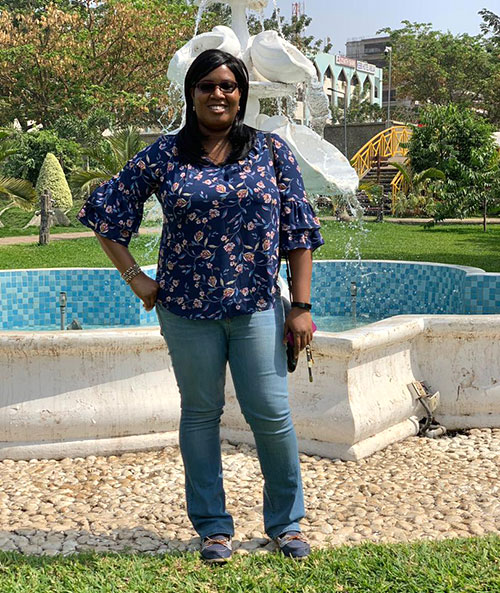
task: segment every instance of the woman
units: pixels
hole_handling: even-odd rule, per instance
[[[268,146],[268,136],[243,124],[249,88],[248,73],[242,61],[220,50],[209,50],[196,57],[185,78],[186,124],[177,135],[164,136],[136,155],[117,176],[97,189],[80,212],[80,222],[95,230],[102,247],[148,311],[155,307],[170,353],[181,396],[180,447],[185,468],[187,511],[193,526],[202,538],[201,557],[208,562],[225,562],[231,555],[232,518],[226,510],[222,476],[219,425],[224,403],[224,381],[228,361],[240,407],[253,432],[264,479],[264,520],[266,532],[286,556],[299,559],[307,557],[311,548],[300,531],[299,522],[305,515],[296,437],[288,405],[285,336],[291,330],[297,355],[312,339],[312,321],[310,311],[311,251],[323,243],[318,222],[306,199],[302,180],[293,154],[280,138],[272,134],[273,150]],[[162,205],[164,218],[156,281],[141,272],[127,248],[131,235],[139,229],[144,201],[154,192]],[[281,251],[288,251],[293,284],[293,305],[285,322],[276,285]]]

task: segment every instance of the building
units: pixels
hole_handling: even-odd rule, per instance
[[[383,68],[387,66],[385,54],[385,49],[390,43],[390,36],[383,36],[385,37],[367,38],[359,38],[350,40],[346,42],[346,55],[347,57],[370,62],[379,68]]]
[[[387,72],[389,64],[385,53],[386,47],[391,46],[391,40],[389,36],[382,37],[362,38],[353,39],[346,42],[346,56],[351,59],[367,61],[375,65],[381,69],[386,69],[386,76],[382,91],[382,106],[387,108],[389,80]],[[391,108],[396,106],[397,94],[397,89],[391,85]]]
[[[383,71],[374,64],[340,55],[335,55],[323,53],[318,53],[314,60],[317,70],[319,79],[323,84],[324,91],[330,99],[330,105],[334,108],[344,104],[344,96],[348,107],[353,96],[359,97],[360,101],[367,100],[372,104],[382,105]]]

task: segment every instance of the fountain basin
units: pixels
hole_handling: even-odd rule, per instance
[[[400,315],[341,333],[318,331],[315,335],[315,382],[310,384],[303,363],[289,378],[292,409],[302,452],[356,460],[418,431],[418,421],[425,413],[406,385],[413,381],[426,381],[433,391],[441,392],[436,418],[448,428],[500,427],[500,274],[486,274],[479,269],[404,262],[375,262],[321,261],[314,264],[313,295],[316,316],[350,311],[350,281],[358,282],[358,315],[376,311],[386,317],[402,312],[403,305],[411,315]],[[112,453],[165,446],[175,441],[179,410],[179,397],[167,350],[157,327],[118,329],[37,332],[0,330],[0,427],[2,434],[0,458],[24,459]],[[76,314],[83,325],[98,315],[109,324],[113,313],[135,320],[150,322],[113,270],[93,270],[46,270],[0,271],[1,317],[5,329],[8,319],[18,319],[19,311],[27,308],[32,318],[54,313],[54,322],[58,324],[57,291],[68,291],[68,321]],[[228,376],[227,403],[222,423],[223,435],[231,440],[252,442],[251,435],[237,405],[232,384]],[[89,300],[95,285],[98,303]],[[416,287],[417,278],[432,294]],[[28,278],[36,279],[34,286],[28,286]],[[44,300],[45,289],[51,300]]]

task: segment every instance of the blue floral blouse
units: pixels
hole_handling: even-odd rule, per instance
[[[120,173],[94,191],[78,214],[79,220],[102,236],[127,246],[133,233],[138,231],[142,219],[144,202],[154,193],[161,204],[164,216],[156,280],[159,284],[158,302],[175,314],[192,319],[220,319],[274,308],[280,252],[301,248],[313,250],[324,243],[318,229],[320,225],[306,197],[303,182],[296,159],[286,143],[278,135],[272,134],[275,162],[268,147],[265,133],[257,132],[256,144],[246,158],[237,162],[217,166],[207,159],[204,165],[191,165],[179,160],[175,135],[165,135],[133,157]]]

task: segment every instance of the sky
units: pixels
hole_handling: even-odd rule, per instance
[[[345,53],[345,42],[352,38],[376,36],[378,30],[385,27],[400,28],[402,19],[414,22],[431,22],[434,29],[445,31],[450,30],[453,34],[466,33],[475,35],[480,33],[479,24],[483,21],[477,12],[484,8],[500,15],[500,0],[383,0],[374,1],[370,0],[305,0],[305,13],[313,19],[306,32],[320,39],[330,37],[333,44],[332,53]],[[292,0],[276,0],[282,15],[289,21],[292,11]],[[266,15],[272,12],[273,0],[269,0]]]

